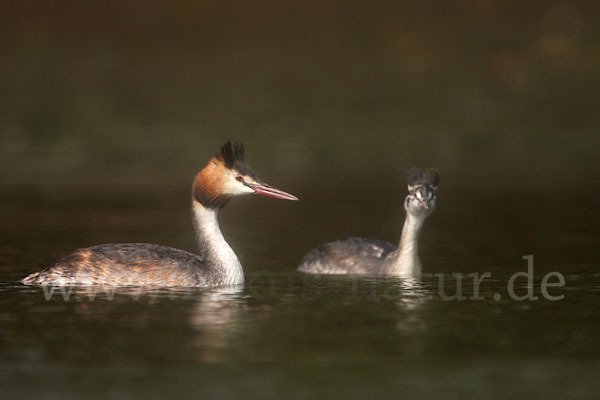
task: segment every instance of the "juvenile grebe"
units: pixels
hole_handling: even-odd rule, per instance
[[[163,286],[189,286],[202,287],[226,285],[239,285],[245,283],[242,267],[237,257],[222,235],[217,219],[217,213],[232,197],[249,194],[259,194],[285,200],[298,200],[295,196],[274,188],[260,181],[253,170],[244,162],[244,148],[242,144],[233,145],[228,141],[197,175],[192,185],[192,216],[199,253],[193,254],[186,251],[159,245],[142,243],[106,244],[80,249],[56,261],[44,270],[27,276],[21,282],[28,285],[49,285],[94,284],[128,286],[150,285]]]
[[[417,252],[417,240],[425,219],[434,211],[437,200],[437,188],[440,179],[439,172],[431,169],[421,170],[414,168],[407,172],[408,189],[409,193],[404,202],[406,216],[399,245],[397,249],[393,244],[383,241],[360,238],[351,238],[323,244],[307,253],[297,269],[302,272],[320,274],[352,274],[391,275],[403,277],[418,278],[421,274],[421,265]]]

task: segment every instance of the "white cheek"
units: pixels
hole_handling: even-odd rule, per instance
[[[250,188],[239,182],[233,178],[227,180],[222,187],[223,193],[227,195],[236,195],[249,194],[254,193],[254,190]]]

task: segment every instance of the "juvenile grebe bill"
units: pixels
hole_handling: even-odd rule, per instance
[[[305,273],[328,274],[391,275],[409,278],[417,278],[421,276],[421,263],[418,256],[418,238],[425,220],[434,211],[437,201],[437,190],[441,175],[436,170],[430,169],[422,170],[414,168],[407,171],[408,194],[404,202],[406,214],[400,241],[398,246],[383,241],[361,238],[351,238],[323,244],[307,253],[300,263],[298,270]]]
[[[272,187],[259,180],[254,171],[244,161],[244,146],[227,141],[220,150],[196,176],[192,188],[192,216],[198,249],[198,254],[160,245],[143,243],[105,244],[79,249],[57,260],[45,269],[27,276],[21,282],[27,285],[68,285],[72,284],[130,286],[150,285],[157,286],[183,286],[206,287],[226,285],[240,285],[244,283],[244,275],[242,267],[236,255],[222,235],[217,218],[218,210],[226,205],[232,197],[250,194],[258,194],[285,200],[298,200],[295,196]]]

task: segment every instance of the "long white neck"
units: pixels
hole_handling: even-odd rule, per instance
[[[417,278],[421,276],[421,264],[418,255],[418,237],[426,217],[424,214],[414,215],[407,212],[398,249],[391,253],[387,258],[384,264],[384,268],[387,274],[405,277]]]
[[[228,285],[236,285],[244,283],[244,276],[242,267],[236,255],[224,238],[220,229],[217,218],[218,210],[204,207],[201,203],[194,199],[192,201],[192,209],[193,223],[200,255],[203,259],[204,263],[203,268],[203,274],[208,279],[217,283]]]

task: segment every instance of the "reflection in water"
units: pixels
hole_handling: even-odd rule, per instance
[[[30,287],[35,291],[42,291],[45,301],[74,301],[81,302],[86,301],[91,302],[100,301],[117,302],[138,301],[146,303],[155,303],[166,300],[176,300],[180,299],[193,298],[203,291],[202,289],[190,287],[164,287],[142,286],[123,286],[101,285],[82,285],[60,286],[44,285],[37,287]]]
[[[432,297],[431,291],[418,279],[404,279],[398,282],[399,296],[397,301],[398,307],[411,311],[420,309],[426,301],[431,299]]]
[[[31,298],[37,310],[45,310],[49,312],[68,311],[72,326],[85,331],[95,326],[98,334],[107,330],[117,346],[127,345],[128,351],[137,354],[139,344],[135,339],[136,334],[129,334],[125,337],[119,337],[118,331],[133,331],[139,334],[155,336],[156,342],[153,351],[158,358],[163,352],[165,357],[176,348],[183,349],[186,355],[197,360],[213,362],[222,360],[239,332],[239,318],[249,311],[243,286],[236,286],[207,289],[196,288],[126,287],[102,286],[40,287],[13,285],[12,289]],[[39,340],[46,341],[42,333]],[[120,353],[118,357],[126,356]],[[106,354],[100,356],[107,358]]]
[[[204,361],[218,361],[222,359],[223,351],[227,349],[233,338],[238,331],[239,325],[237,324],[246,304],[243,294],[243,286],[234,286],[230,287],[216,288],[204,291],[199,295],[189,319],[190,324],[198,331],[198,335],[193,339],[193,345],[198,351],[200,359]]]
[[[182,302],[192,301],[192,308],[185,307],[185,321],[179,321],[179,325],[188,324],[199,333],[191,338],[190,346],[197,350],[197,358],[206,361],[216,361],[220,359],[223,350],[227,349],[233,335],[238,331],[236,323],[244,309],[246,304],[243,295],[244,286],[233,286],[207,289],[186,287],[180,288],[142,287],[119,287],[95,285],[95,286],[49,287],[41,287],[46,301],[64,301],[73,302],[74,309],[88,318],[95,318],[96,314],[90,312],[93,302],[106,303],[117,306],[122,306],[133,303],[143,305],[163,305],[171,308]],[[155,318],[157,309],[144,308],[130,318],[132,322],[139,323],[146,322]]]
[[[401,333],[407,335],[425,331],[428,326],[428,320],[423,314],[425,304],[433,298],[431,289],[425,286],[421,280],[415,279],[402,279],[397,282],[398,294],[395,303],[400,311],[405,311],[400,314],[394,328]]]

